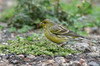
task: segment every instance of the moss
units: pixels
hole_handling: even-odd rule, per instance
[[[51,42],[44,38],[44,36],[39,36],[42,34],[33,34],[33,36],[30,36],[29,38],[29,36],[25,38],[17,37],[17,40],[12,40],[8,41],[8,45],[0,45],[0,52],[3,53],[7,53],[5,54],[10,53],[22,54],[26,54],[41,55],[48,55],[53,56],[57,55],[64,56],[71,53],[75,53],[78,52],[70,49],[68,49],[61,47],[59,47],[55,44]]]

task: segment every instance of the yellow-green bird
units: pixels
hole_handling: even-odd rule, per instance
[[[61,44],[68,41],[69,40],[69,36],[70,37],[76,38],[74,37],[78,38],[76,37],[80,37],[84,38],[82,36],[78,35],[71,31],[61,25],[59,25],[49,19],[46,19],[41,22],[41,26],[43,27],[45,36],[50,40],[55,43],[60,44]]]

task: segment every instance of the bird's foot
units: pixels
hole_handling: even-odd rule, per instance
[[[68,45],[68,42],[64,42],[64,43],[57,45],[60,47],[64,47],[67,43]]]
[[[58,46],[62,47],[66,44],[61,44]]]

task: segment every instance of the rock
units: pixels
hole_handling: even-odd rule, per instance
[[[27,66],[29,65],[23,64],[19,65],[22,66]],[[31,66],[30,64],[29,66]]]
[[[83,64],[85,61],[85,60],[81,58],[79,62],[81,63],[79,64]]]
[[[40,56],[33,58],[32,60],[36,62],[43,61],[44,60],[43,57],[38,57]]]
[[[13,64],[18,64],[20,62],[17,60],[11,60],[10,62]]]
[[[78,53],[77,55],[71,54],[70,54],[66,56],[66,62],[69,63],[71,59],[72,60],[78,60],[80,58],[77,57]]]
[[[88,66],[86,60],[81,58],[79,61],[79,63],[83,66]]]
[[[95,46],[91,46],[91,51],[96,52],[97,51],[97,47]]]
[[[23,58],[26,57],[22,54],[18,55],[19,58]]]
[[[42,66],[44,65],[40,62],[36,63],[34,63],[30,66]]]
[[[44,55],[39,55],[41,56],[37,56],[32,59],[32,60],[37,62],[41,61],[45,61],[52,58],[52,57]]]
[[[55,59],[55,63],[56,62],[60,64],[61,63],[65,63],[66,62],[64,57],[55,57],[54,61]]]
[[[47,66],[59,66],[59,64],[57,63],[52,63],[50,64],[45,65]]]
[[[47,60],[42,62],[44,66],[47,66],[50,65],[48,66],[52,65],[50,66],[54,65],[54,62],[56,61],[52,60]]]
[[[47,64],[48,64],[56,62],[53,60],[47,60],[43,62]]]
[[[33,55],[29,55],[26,57],[31,59],[36,57]]]
[[[87,53],[88,56],[95,57],[100,57],[100,52],[90,52],[92,53]]]
[[[70,54],[65,57],[68,59],[73,59],[73,55],[71,54]]]
[[[24,58],[24,61],[28,62],[26,61],[31,61],[31,59],[29,58]]]
[[[11,37],[11,34],[8,29],[4,29],[3,32],[5,38]]]
[[[80,61],[71,61],[70,64],[70,66],[80,66],[82,65],[78,62]]]
[[[85,39],[84,40],[83,38],[82,43],[87,43],[91,42],[91,40]]]
[[[7,23],[1,22],[0,21],[0,26],[7,27]]]
[[[13,64],[9,64],[9,61],[5,59],[1,59],[3,60],[0,60],[0,66],[13,66]]]
[[[75,46],[76,49],[81,51],[85,51],[86,49],[91,50],[89,48],[89,44],[87,43],[76,43]]]
[[[84,29],[87,33],[91,33],[92,32],[92,28],[88,27],[85,27]]]
[[[100,66],[99,64],[94,61],[92,61],[87,64],[90,66]]]
[[[2,43],[4,45],[8,45],[8,43],[4,43],[6,42]]]
[[[15,56],[15,54],[6,54],[8,55],[3,56],[7,59],[11,58]]]

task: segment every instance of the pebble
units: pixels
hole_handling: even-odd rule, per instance
[[[86,60],[81,58],[79,62],[82,66],[88,66]]]
[[[22,58],[26,57],[22,54],[18,55],[18,57]]]
[[[10,62],[14,64],[18,64],[20,62],[17,60],[11,60]]]
[[[40,62],[39,63],[35,63],[31,65],[33,66],[42,66],[44,65]]]
[[[72,66],[80,66],[82,65],[78,62],[80,61],[71,61],[70,64]]]
[[[100,52],[90,52],[92,53],[87,53],[88,56],[95,57],[100,57]]]
[[[90,66],[100,66],[99,64],[94,61],[92,61],[87,64]]]
[[[100,50],[100,47],[97,47],[100,46],[100,42],[98,42],[98,44],[97,43],[97,41],[93,42],[95,41],[91,41],[94,43],[92,44],[97,44],[98,46],[89,46],[89,41],[87,39],[83,39],[80,43],[73,44],[73,42],[71,46],[69,46],[70,49],[72,45],[73,46],[72,49],[75,48],[73,49],[77,48],[79,50],[85,51],[85,50],[90,48],[88,47],[91,47],[91,50],[94,52],[87,53],[87,57],[89,58],[85,58],[85,61],[84,59],[80,59],[80,55],[77,56],[77,55],[70,54],[69,56],[66,56],[66,58],[62,57],[57,57],[53,58],[48,56],[41,56],[27,55],[26,58],[24,54],[17,55],[15,54],[0,54],[0,66],[13,66],[21,63],[21,65],[19,66],[28,66],[26,65],[31,66],[81,66],[79,65],[83,66],[81,65],[86,66],[100,66],[98,62],[95,61],[100,61],[99,59],[100,57],[100,51],[97,50]],[[9,31],[7,30],[3,30],[5,31],[0,32],[0,41],[6,39],[7,41],[9,37],[10,39],[11,35]],[[91,59],[94,59],[94,57],[98,60],[94,61],[90,61],[90,58],[88,57],[91,57]],[[5,45],[7,45],[7,43],[5,42],[2,43]],[[13,35],[12,35],[13,38],[15,36]],[[28,64],[33,63],[30,65]],[[22,36],[21,39],[23,39]],[[84,57],[84,55],[81,56]],[[67,46],[66,48],[68,48]],[[24,64],[23,62],[24,60]]]
[[[65,63],[66,62],[64,57],[55,57],[54,61],[55,59],[55,63],[56,62],[60,64],[61,63]]]
[[[75,46],[78,50],[82,51],[86,51],[84,50],[89,49],[89,44],[87,43],[76,43]]]
[[[1,43],[4,45],[8,45],[8,43]]]
[[[31,59],[36,57],[33,55],[26,55],[28,56],[26,57]]]
[[[43,62],[47,64],[48,64],[56,62],[53,60],[47,60]]]
[[[91,51],[96,52],[97,51],[97,47],[95,46],[91,46]]]

